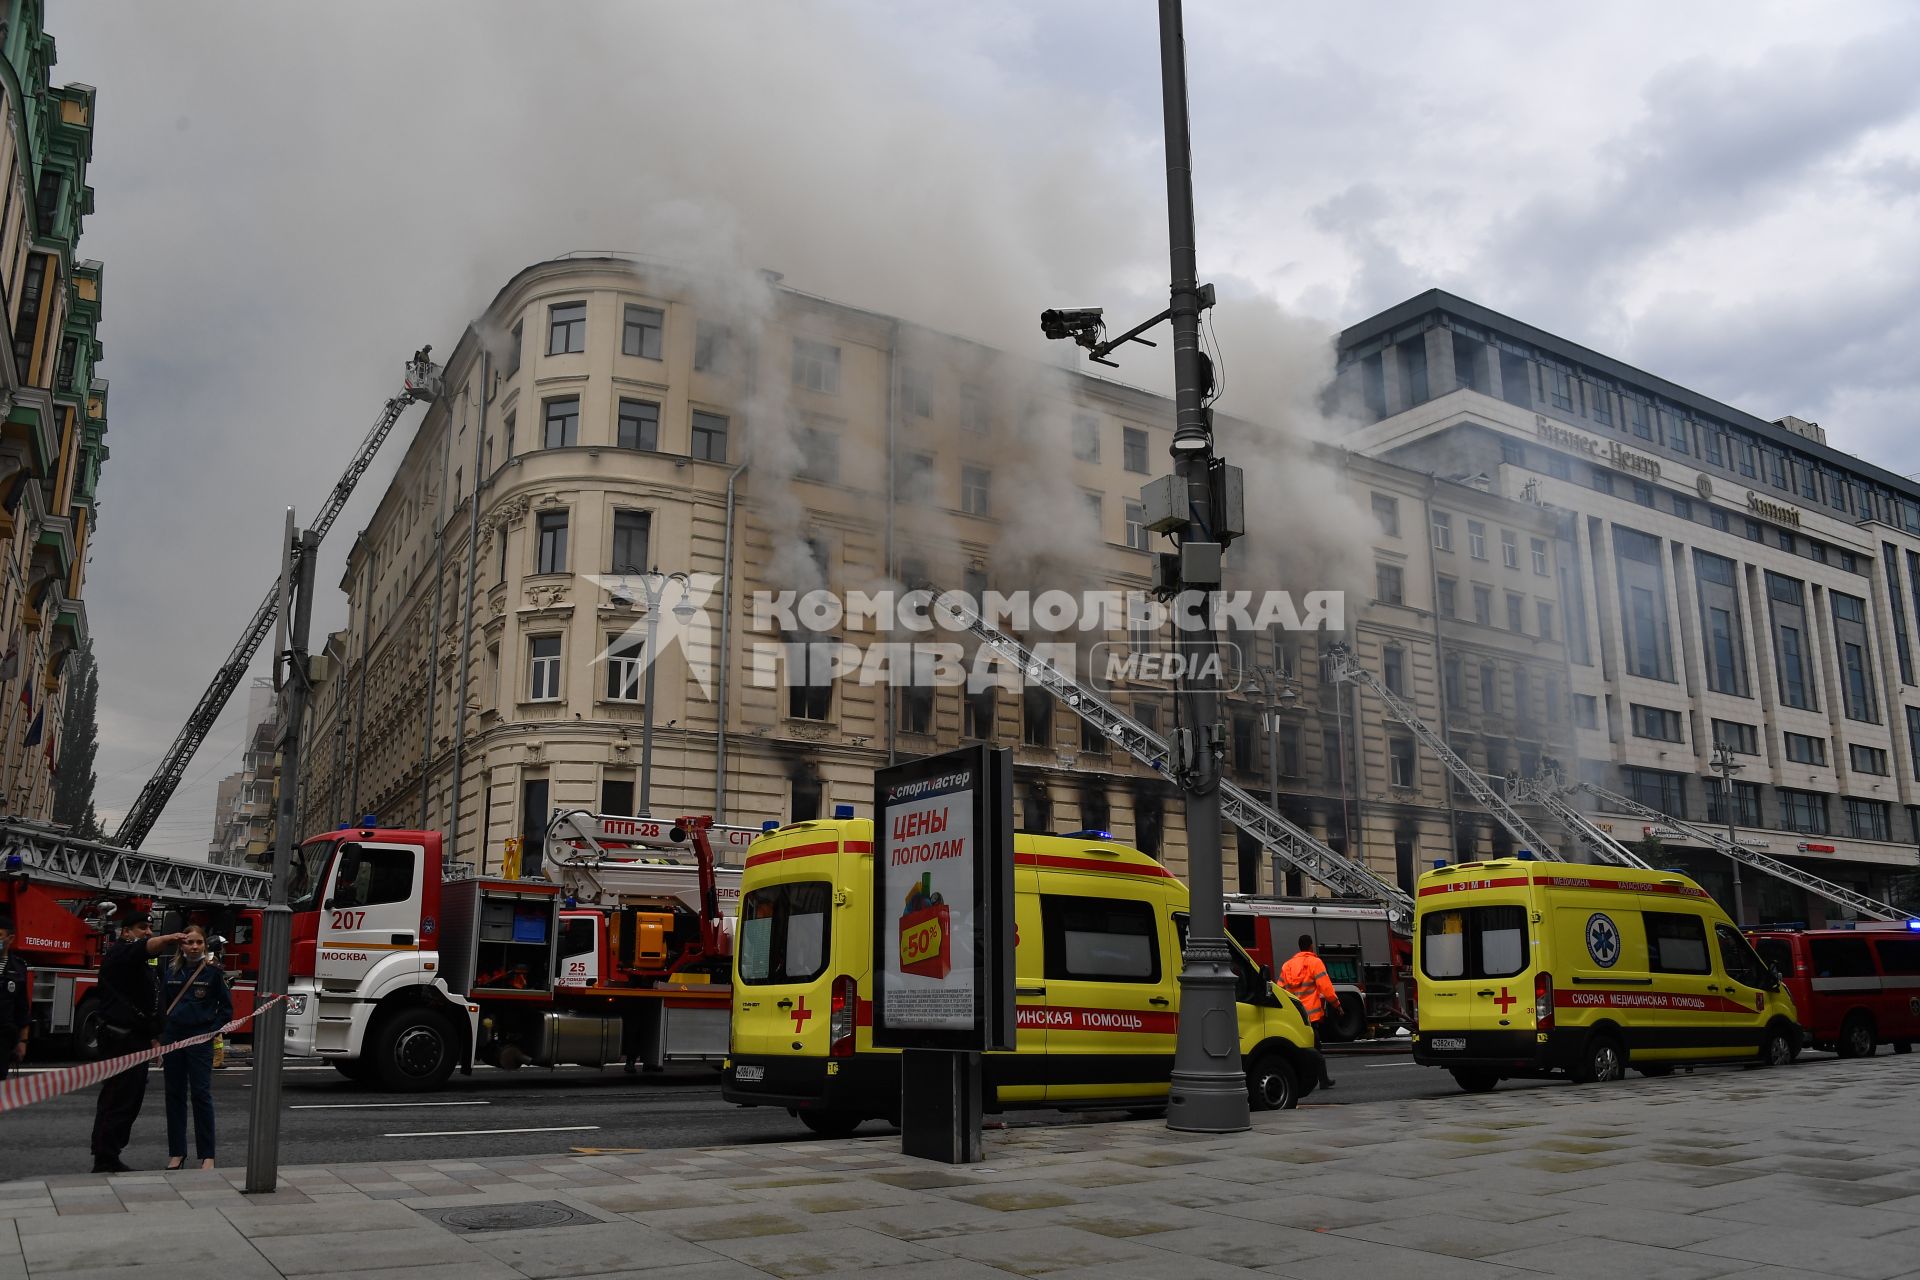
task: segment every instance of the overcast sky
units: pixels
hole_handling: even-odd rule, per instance
[[[312,513],[421,342],[445,350],[515,270],[567,249],[616,249],[670,258],[717,252],[783,271],[794,286],[1028,351],[1042,306],[1096,303],[1143,317],[1164,297],[1166,253],[1155,6],[1145,2],[810,3],[271,5],[52,0],[58,80],[95,84],[100,96],[83,255],[103,260],[111,432],[86,596],[102,677],[99,809],[115,825],[272,580],[283,507]],[[1903,474],[1920,470],[1909,415],[1920,399],[1920,21],[1902,4],[1307,5],[1211,0],[1188,7],[1201,275],[1219,282],[1231,408],[1250,417],[1303,366],[1273,345],[1341,328],[1437,285],[1764,417],[1791,413],[1823,423],[1832,442]],[[203,854],[211,829],[215,780],[238,766],[242,695],[202,750],[146,847]],[[397,440],[335,528],[321,572],[321,622],[339,626],[341,560],[403,449]],[[1122,375],[1148,386],[1164,381],[1143,350]]]

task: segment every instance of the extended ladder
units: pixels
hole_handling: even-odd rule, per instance
[[[1279,861],[1339,895],[1377,900],[1385,906],[1394,925],[1403,931],[1411,926],[1414,900],[1398,886],[1380,878],[1359,861],[1340,854],[1224,777],[1219,784],[1222,816],[1253,837]],[[1055,665],[1039,658],[1017,640],[988,623],[972,599],[962,592],[942,592],[934,602],[942,617],[957,623],[1024,674],[1027,680],[1048,690],[1111,741],[1154,770],[1166,772],[1171,756],[1166,742]]]
[[[680,897],[694,912],[700,909],[698,852],[685,830],[666,820],[595,814],[583,808],[556,814],[546,834],[549,874],[581,901],[609,905],[624,897]],[[707,827],[709,846],[717,856],[721,848],[738,853],[763,832],[753,827],[716,825]],[[719,898],[738,901],[742,867],[715,864],[713,873]],[[648,856],[637,851],[681,856]]]
[[[114,840],[130,849],[142,843],[180,783],[189,764],[233,694],[273,624],[278,611],[280,584],[278,578],[243,629],[241,636],[213,678],[116,831]],[[411,403],[434,401],[441,392],[441,368],[426,359],[424,349],[407,368],[401,392],[389,399],[347,468],[328,495],[310,529],[316,543],[323,539],[403,412]]]
[[[1521,779],[1517,784],[1516,798],[1537,802],[1548,811],[1601,862],[1652,870],[1652,866],[1637,854],[1567,802],[1562,793],[1565,783],[1558,774],[1549,771],[1534,779]]]
[[[1589,782],[1573,782],[1572,788],[1586,792],[1616,811],[1632,814],[1679,831],[1691,838],[1707,844],[1734,861],[1789,883],[1838,905],[1857,911],[1874,919],[1886,921],[1920,918],[1913,913],[1874,899],[1736,843],[1720,833],[1694,825]]]
[[[1378,695],[1392,715],[1410,730],[1423,745],[1437,756],[1452,776],[1465,786],[1474,800],[1486,808],[1521,845],[1539,858],[1560,861],[1564,860],[1486,781],[1452,750],[1443,737],[1425,724],[1412,706],[1390,690],[1368,670],[1361,666],[1344,645],[1334,645],[1331,650],[1329,666],[1335,680],[1354,680]]]
[[[22,875],[38,883],[105,893],[134,895],[172,901],[243,906],[266,906],[272,878],[267,872],[183,860],[116,847],[25,824],[0,824],[0,875]]]

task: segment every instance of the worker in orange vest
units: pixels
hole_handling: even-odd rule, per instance
[[[1283,988],[1303,1005],[1314,1034],[1316,1050],[1320,1047],[1320,1030],[1328,1002],[1337,1013],[1343,1009],[1325,965],[1314,951],[1314,938],[1309,934],[1301,934],[1298,939],[1299,951],[1280,968],[1279,977]],[[1332,1088],[1336,1083],[1328,1076],[1324,1054],[1316,1054],[1320,1071],[1319,1088]]]

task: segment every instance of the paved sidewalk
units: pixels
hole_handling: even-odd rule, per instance
[[[901,1157],[896,1136],[696,1150],[288,1169],[276,1196],[243,1197],[239,1172],[56,1177],[0,1184],[0,1277],[133,1277],[136,1269],[216,1280],[309,1275],[474,1280],[609,1274],[659,1280],[860,1274],[870,1279],[1020,1276],[1201,1279],[1262,1274],[1322,1280],[1550,1275],[1605,1277],[1891,1277],[1920,1275],[1920,1055],[1484,1095],[1300,1110],[1257,1117],[1250,1134],[1186,1136],[1147,1122],[989,1131],[986,1164],[954,1169]],[[502,1230],[506,1217],[558,1225]]]

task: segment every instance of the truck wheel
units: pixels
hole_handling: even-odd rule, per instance
[[[458,1058],[449,1021],[428,1009],[399,1010],[385,1017],[370,1038],[369,1052],[365,1055],[370,1077],[389,1090],[404,1092],[419,1092],[437,1089],[450,1077]]]
[[[799,1119],[812,1132],[823,1137],[848,1137],[863,1121],[864,1117],[846,1111],[810,1109],[798,1112]]]
[[[1323,1040],[1344,1042],[1358,1039],[1366,1029],[1365,1011],[1361,1004],[1362,997],[1356,992],[1347,1002],[1343,1003],[1338,1013],[1329,1013],[1320,1024]]]
[[[1893,1050],[1895,1054],[1906,1054],[1911,1052],[1912,1044],[1910,1041],[1902,1040],[1893,1042]]]
[[[1843,1023],[1836,1049],[1839,1057],[1846,1058],[1857,1058],[1873,1056],[1877,1048],[1875,1027],[1870,1017],[1863,1012],[1855,1012],[1847,1017]]]
[[[1609,1033],[1599,1033],[1590,1038],[1575,1073],[1576,1083],[1606,1083],[1621,1080],[1625,1075],[1626,1053],[1618,1039]]]
[[[1250,1105],[1253,1110],[1260,1111],[1293,1109],[1297,1106],[1300,1094],[1297,1074],[1293,1066],[1276,1051],[1269,1051],[1259,1057],[1247,1073]]]
[[[1768,1028],[1762,1040],[1760,1060],[1762,1066],[1786,1066],[1794,1060],[1797,1037],[1783,1027],[1777,1025]]]
[[[1460,1088],[1469,1093],[1490,1093],[1498,1084],[1501,1078],[1497,1072],[1489,1068],[1460,1067],[1451,1069],[1451,1074]]]
[[[78,1012],[72,1037],[72,1049],[75,1057],[82,1061],[95,1061],[101,1057],[99,1003],[90,997],[83,1001]]]
[[[333,1058],[328,1061],[343,1076],[354,1083],[366,1083],[370,1077],[367,1061],[363,1059],[351,1059]]]

